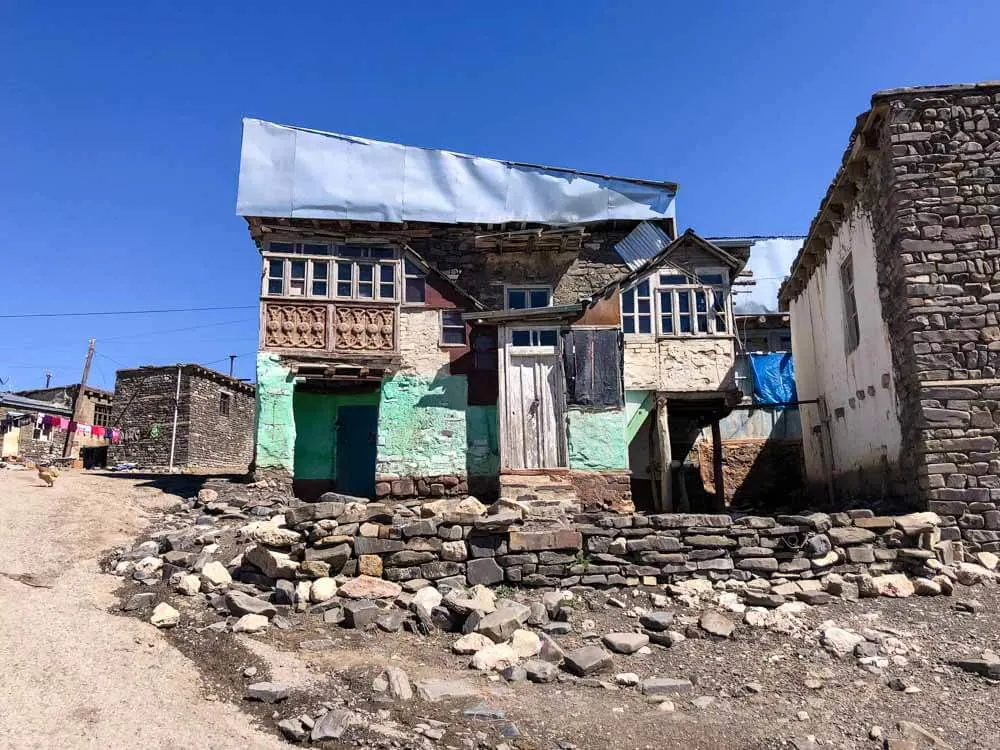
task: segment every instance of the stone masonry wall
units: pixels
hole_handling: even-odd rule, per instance
[[[184,460],[187,466],[211,469],[223,469],[245,473],[253,459],[255,420],[255,390],[249,386],[193,373],[185,378],[188,390],[189,412],[188,450]],[[220,408],[221,393],[229,394],[229,415],[222,415]]]
[[[884,573],[901,570],[930,578],[941,565],[964,560],[964,545],[945,539],[950,523],[929,512],[899,517],[875,517],[871,511],[774,517],[695,514],[626,515],[580,514],[571,524],[527,525],[515,509],[502,508],[488,516],[476,501],[447,500],[417,508],[379,503],[360,504],[330,492],[320,502],[287,509],[284,522],[309,540],[293,557],[323,568],[322,574],[371,575],[394,581],[452,579],[463,585],[511,583],[529,586],[614,586],[646,584],[696,577],[714,580],[762,578],[794,582],[822,577],[829,574]]]
[[[1000,541],[1000,449],[1000,287],[1000,249],[996,240],[1000,224],[1000,85],[889,93],[876,102],[887,106],[884,122],[877,133],[880,156],[870,177],[879,188],[880,244],[889,249],[882,253],[884,300],[894,347],[904,444],[911,447],[902,470],[911,480],[911,490],[929,508],[955,520],[969,543],[991,545]]]

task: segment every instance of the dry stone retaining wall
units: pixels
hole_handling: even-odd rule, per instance
[[[345,497],[329,493],[324,501],[287,510],[286,525],[309,539],[300,557],[329,564],[328,575],[363,573],[396,581],[453,579],[455,585],[516,584],[526,586],[619,586],[661,583],[696,577],[747,581],[753,578],[793,580],[818,578],[831,573],[885,573],[903,571],[930,577],[941,564],[962,561],[964,546],[957,542],[961,528],[933,513],[876,517],[871,511],[774,517],[697,514],[625,515],[580,514],[571,524],[526,525],[517,510],[503,509],[491,516],[451,510],[421,519],[414,510],[377,503],[344,503]]]

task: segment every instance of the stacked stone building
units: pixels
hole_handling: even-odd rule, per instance
[[[193,471],[246,472],[252,462],[255,416],[255,389],[253,385],[196,364],[187,364],[122,370],[117,372],[113,411],[114,424],[121,430],[122,441],[109,449],[109,464],[133,463],[144,469],[181,469]]]
[[[841,499],[885,500],[935,511],[958,524],[941,530],[945,538],[961,535],[988,550],[1000,548],[1000,311],[1000,81],[977,84],[887,90],[873,95],[871,109],[858,118],[841,166],[811,226],[809,235],[780,294],[782,306],[791,312],[807,475],[815,491]]]

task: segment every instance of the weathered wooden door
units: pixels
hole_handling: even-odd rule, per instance
[[[513,469],[561,468],[566,466],[564,395],[563,376],[558,345],[551,336],[529,339],[534,345],[513,345],[512,341],[522,340],[511,334],[524,332],[505,330],[500,338],[503,343],[500,404],[501,410],[501,455],[504,468]]]
[[[2,447],[0,447],[0,457],[19,456],[19,445],[21,430],[20,426],[12,425],[8,432],[2,434]]]

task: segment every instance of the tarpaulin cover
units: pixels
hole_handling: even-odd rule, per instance
[[[789,405],[798,401],[794,377],[794,367],[792,353],[786,353],[749,354],[753,378],[754,403],[765,405]]]
[[[396,222],[408,221],[490,223],[529,222],[558,225],[615,220],[655,220],[675,217],[675,184],[614,177],[472,156],[443,150],[419,148],[332,133],[285,126],[246,117],[244,124],[236,213],[245,216]]]

